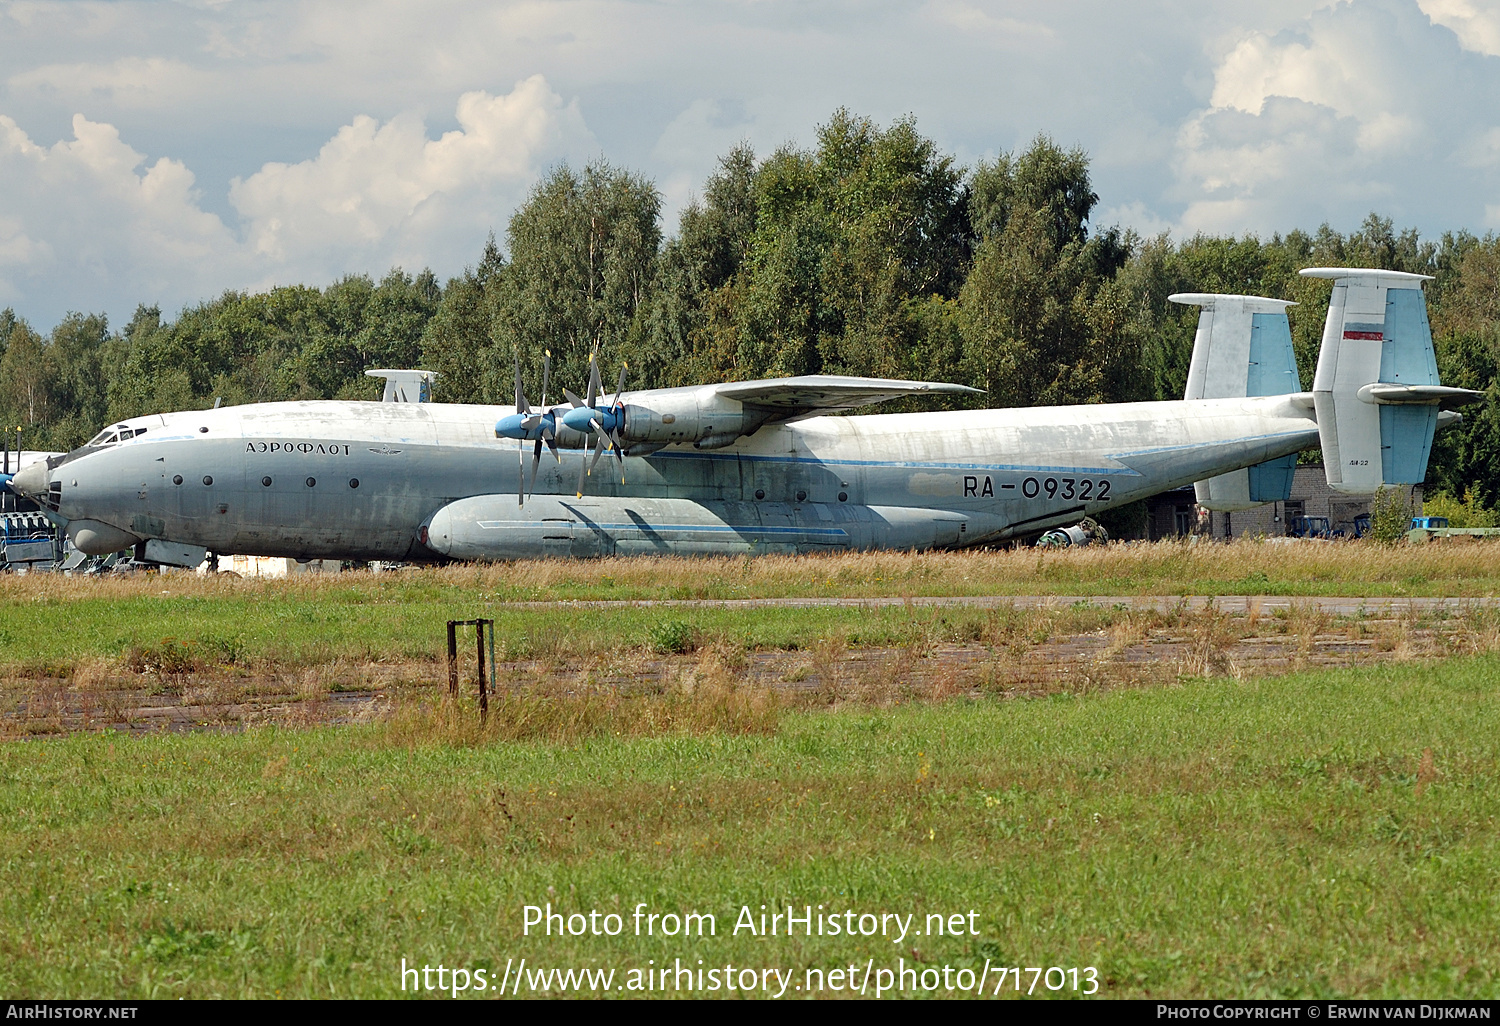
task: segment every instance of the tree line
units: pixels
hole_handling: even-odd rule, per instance
[[[509,220],[502,249],[492,235],[475,264],[447,282],[395,268],[379,281],[356,274],[322,289],[294,284],[261,293],[229,292],[164,319],[158,307],[144,305],[116,331],[98,314],[69,314],[45,336],[7,310],[0,313],[0,424],[23,427],[27,448],[71,449],[113,419],[174,409],[301,398],[378,398],[380,384],[361,373],[371,366],[423,366],[441,372],[439,399],[509,404],[517,354],[531,400],[538,401],[543,351],[553,355],[553,397],[586,387],[588,353],[598,345],[610,387],[620,362],[629,364],[628,388],[796,374],[831,373],[957,381],[986,390],[982,398],[912,398],[883,406],[892,412],[957,405],[1018,406],[1181,398],[1198,314],[1166,300],[1178,291],[1247,293],[1295,300],[1289,311],[1304,389],[1310,386],[1331,283],[1296,274],[1307,266],[1374,266],[1427,274],[1431,318],[1443,381],[1500,395],[1500,239],[1456,231],[1430,241],[1373,213],[1348,236],[1325,226],[1270,238],[1199,235],[1179,241],[1093,225],[1096,204],[1086,154],[1040,136],[1025,148],[963,169],[905,118],[885,127],[840,109],[819,130],[812,148],[786,146],[760,157],[744,144],[724,155],[669,237],[663,235],[660,196],[651,180],[603,161],[551,170]],[[1500,413],[1491,402],[1466,411],[1464,424],[1438,436],[1429,485],[1492,507],[1500,498]]]

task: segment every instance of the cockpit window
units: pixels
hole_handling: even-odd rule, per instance
[[[105,429],[88,442],[85,447],[103,447],[144,435],[148,429],[144,427],[134,429],[121,425],[117,425]]]
[[[123,425],[117,425],[105,429],[88,442],[85,447],[103,447],[132,439],[146,434],[148,429],[144,427],[132,429]]]

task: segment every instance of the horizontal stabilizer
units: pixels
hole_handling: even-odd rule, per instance
[[[1380,405],[1413,404],[1434,405],[1443,411],[1482,400],[1486,397],[1482,391],[1439,385],[1411,385],[1380,383],[1373,383],[1358,389],[1357,396],[1364,401]]]

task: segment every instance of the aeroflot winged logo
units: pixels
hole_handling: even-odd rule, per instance
[[[404,450],[390,448],[384,445],[377,447],[370,447],[368,451],[374,454],[381,455],[395,455],[399,454]]]

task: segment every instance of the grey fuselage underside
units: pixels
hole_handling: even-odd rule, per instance
[[[708,452],[677,446],[625,461],[625,484],[610,453],[599,461],[581,504],[573,502],[583,452],[563,450],[561,465],[544,451],[530,508],[600,510],[621,539],[664,537],[650,516],[635,514],[628,500],[675,500],[702,505],[729,526],[727,535],[668,545],[673,552],[780,551],[978,545],[1032,533],[1163,491],[1316,445],[1318,428],[1303,396],[817,418],[765,427],[728,447]],[[449,503],[477,496],[503,497],[521,525],[528,514],[515,500],[521,466],[515,442],[495,440],[492,426],[510,407],[305,401],[136,418],[147,434],[106,448],[77,450],[51,472],[62,516],[98,520],[143,537],[158,537],[221,552],[293,557],[386,560],[442,558],[422,542],[423,527]],[[939,511],[955,531],[915,543],[910,531],[883,532],[884,511]],[[615,542],[597,540],[582,554],[611,554]],[[830,530],[829,524],[865,524],[856,530]]]

